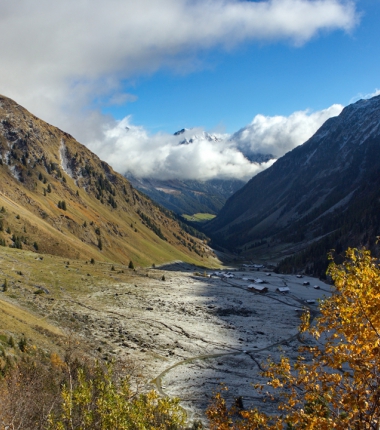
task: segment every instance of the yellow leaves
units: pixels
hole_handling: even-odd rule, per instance
[[[53,367],[58,369],[62,369],[66,367],[66,365],[62,359],[56,353],[52,353],[50,359],[51,363]]]
[[[320,305],[321,316],[317,320],[315,325],[311,325],[309,313],[303,315],[300,331],[311,335],[316,339],[324,339],[320,347],[302,348],[311,355],[313,360],[307,362],[300,355],[293,366],[286,357],[282,357],[279,363],[268,362],[262,375],[269,378],[268,384],[275,389],[282,400],[279,406],[279,411],[285,411],[286,416],[279,415],[269,418],[256,410],[241,413],[243,420],[231,423],[231,416],[220,394],[217,401],[224,412],[218,416],[219,424],[212,429],[261,429],[268,430],[284,428],[284,423],[300,428],[323,430],[357,428],[377,428],[377,424],[380,420],[380,335],[380,268],[367,250],[347,249],[347,259],[341,266],[331,263],[328,272],[335,284],[336,292]]]
[[[79,430],[104,430],[155,429],[159,430],[180,428],[185,422],[186,414],[180,406],[178,399],[160,398],[154,390],[144,394],[132,393],[127,377],[116,383],[111,367],[104,369],[97,365],[91,375],[86,375],[83,369],[79,368],[76,382],[62,389],[62,412],[57,416],[50,415],[49,420],[49,429],[69,430],[74,428]]]
[[[309,330],[310,328],[310,313],[311,312],[307,311],[303,313],[301,317],[301,325],[299,329],[301,334]]]

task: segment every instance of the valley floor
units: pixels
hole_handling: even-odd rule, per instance
[[[21,252],[11,251],[3,255],[0,275],[8,278],[9,291],[0,294],[0,301],[23,306],[43,320],[60,327],[67,333],[74,333],[80,341],[80,348],[91,355],[104,359],[131,359],[152,387],[167,395],[179,397],[189,413],[189,419],[204,419],[204,413],[214,392],[224,383],[228,386],[230,401],[242,395],[245,408],[254,404],[269,412],[273,411],[276,404],[272,402],[262,403],[262,398],[250,385],[261,381],[260,367],[269,355],[276,360],[283,353],[295,359],[300,341],[298,334],[300,308],[309,307],[315,314],[317,307],[315,303],[307,303],[306,300],[317,300],[331,294],[331,287],[313,278],[282,275],[264,271],[233,271],[234,278],[210,277],[211,271],[196,274],[194,267],[180,263],[161,269],[139,269],[135,271],[105,263],[92,264],[79,261],[67,261],[46,255],[42,261],[31,252],[23,263],[22,275],[17,274]],[[267,293],[261,294],[248,290],[248,285],[258,278],[266,281]],[[277,288],[286,286],[291,290],[287,293],[277,292]],[[302,284],[306,281],[310,282],[309,287]]]

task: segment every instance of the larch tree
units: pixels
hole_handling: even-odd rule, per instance
[[[302,346],[299,357],[293,365],[287,357],[282,357],[279,363],[268,362],[263,374],[268,378],[268,384],[281,399],[278,413],[270,417],[256,409],[240,411],[227,407],[222,393],[217,394],[208,410],[210,428],[214,430],[289,429],[337,429],[341,430],[354,429],[380,429],[380,271],[378,263],[367,250],[347,249],[345,263],[338,265],[332,262],[327,272],[334,282],[335,290],[331,297],[320,303],[320,315],[315,322],[310,321],[310,315],[305,313],[302,320],[301,332],[311,335],[320,342],[314,342],[312,346]],[[256,389],[264,390],[265,386],[255,385]]]

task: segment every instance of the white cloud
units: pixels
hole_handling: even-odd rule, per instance
[[[359,93],[355,96],[350,99],[350,104],[355,102],[361,99],[369,99],[376,96],[380,95],[380,89],[375,88],[377,89],[371,93],[363,94],[364,93]]]
[[[249,162],[241,152],[229,141],[227,135],[220,136],[215,140],[210,139],[208,134],[199,129],[192,129],[179,136],[161,133],[150,136],[143,127],[133,125],[129,116],[104,130],[104,137],[90,145],[90,149],[111,164],[117,170],[121,172],[128,171],[138,177],[153,177],[163,179],[171,179],[176,178],[205,180],[215,178],[239,178],[247,180],[270,165],[271,162],[261,165]],[[188,143],[180,143],[187,138]]]
[[[133,125],[129,116],[114,124],[109,123],[105,129],[103,137],[89,145],[92,150],[121,172],[130,172],[138,177],[151,177],[163,179],[172,179],[176,178],[189,179],[236,178],[247,180],[273,164],[274,159],[264,163],[251,163],[247,157],[254,153],[272,154],[277,158],[309,139],[328,118],[338,115],[344,107],[340,105],[333,105],[329,108],[316,112],[300,111],[292,114],[288,117],[280,116],[269,117],[261,115],[257,115],[250,124],[232,136],[226,135],[209,135],[201,129],[194,129],[188,130],[178,136],[161,133],[149,135],[143,127]]]
[[[88,108],[94,99],[122,100],[121,82],[140,73],[151,73],[162,67],[188,68],[198,52],[220,46],[228,49],[244,41],[255,40],[265,40],[270,41],[284,39],[297,44],[304,43],[321,31],[340,29],[347,31],[353,28],[357,20],[354,2],[349,0],[265,0],[256,2],[239,0],[91,0],[21,0],[13,1],[0,0],[0,93],[13,98],[39,116],[65,129],[85,141],[88,131],[83,128],[83,107]]]
[[[241,152],[248,148],[269,150],[276,155],[299,143],[313,127],[308,123],[302,127],[301,120],[311,118],[310,122],[318,122],[314,114],[298,113],[287,120],[257,116],[237,143],[228,141],[212,142],[201,138],[188,145],[178,145],[178,139],[164,134],[149,136],[144,128],[134,126],[128,117],[119,123],[91,108],[99,103],[114,104],[133,102],[136,97],[123,91],[123,82],[142,74],[152,73],[165,66],[176,70],[191,68],[197,54],[216,47],[230,49],[241,42],[285,40],[295,44],[302,44],[322,31],[340,29],[348,32],[355,26],[357,19],[354,2],[349,0],[269,0],[257,1],[235,0],[59,0],[22,0],[12,1],[0,0],[0,93],[13,98],[36,115],[69,132],[121,172],[128,169],[135,173],[154,176],[203,178],[220,177],[237,177],[248,178],[266,167],[250,163]],[[289,138],[280,140],[280,133],[285,130]],[[252,136],[262,136],[255,141]],[[131,127],[127,133],[125,126]]]
[[[328,118],[339,115],[343,108],[343,105],[335,104],[328,108],[320,111],[310,113],[309,111],[297,111],[287,117],[283,116],[272,116],[256,115],[251,123],[234,134],[231,138],[235,143],[237,148],[247,155],[256,153],[271,154],[277,158],[309,139]]]

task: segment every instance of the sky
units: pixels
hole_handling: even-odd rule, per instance
[[[28,0],[0,0],[0,93],[13,99],[41,118],[73,135],[121,173],[128,171],[137,176],[186,179],[239,178],[246,180],[271,165],[273,161],[309,138],[329,117],[338,115],[345,106],[359,99],[377,94],[380,87],[380,0],[171,0]],[[272,154],[273,160],[264,164],[252,163],[248,158],[255,153]],[[183,128],[189,129],[179,137],[172,134]]]

